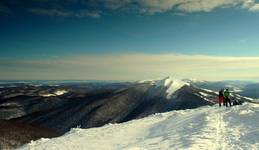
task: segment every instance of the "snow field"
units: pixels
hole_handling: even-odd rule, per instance
[[[259,149],[259,104],[244,103],[246,104],[229,108],[214,106],[208,106],[190,110],[186,110],[174,111],[166,113],[152,115],[143,119],[135,120],[120,124],[110,124],[100,128],[82,129],[77,128],[72,130],[63,136],[51,139],[43,139],[36,141],[34,141],[18,149],[30,150],[43,149],[49,150],[54,149],[64,150],[66,149],[73,150],[77,149],[106,150],[160,150],[173,149],[194,150],[198,149],[203,150],[255,150]]]

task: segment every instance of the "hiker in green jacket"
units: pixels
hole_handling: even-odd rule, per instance
[[[229,90],[227,88],[224,92],[224,96],[225,102],[226,107],[228,107],[228,103],[231,108],[230,94]]]

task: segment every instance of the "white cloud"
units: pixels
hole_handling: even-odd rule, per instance
[[[234,80],[242,79],[249,80],[258,79],[259,75],[259,57],[223,57],[213,56],[191,55],[160,54],[155,55],[141,54],[125,54],[123,55],[116,55],[86,56],[58,59],[54,59],[43,61],[0,61],[0,70],[2,70],[0,77],[0,79],[76,79],[88,79],[111,80],[137,80],[157,78],[168,76],[172,76],[178,78],[193,78],[205,80]]]
[[[176,11],[184,13],[201,12],[209,12],[214,10],[218,8],[226,8],[240,6],[240,4],[244,8],[250,11],[259,11],[259,4],[254,1],[256,0],[99,0],[105,3],[105,5],[114,10],[133,7],[134,9],[137,8],[139,12],[146,14],[150,14],[151,15],[156,13],[160,13],[168,11]]]
[[[170,10],[174,8],[182,12],[208,12],[213,10],[217,8],[223,7],[227,7],[236,5],[241,1],[239,0],[140,0],[140,4],[144,7],[144,11],[149,13],[152,14],[158,12],[162,12]]]
[[[256,3],[255,0],[245,0],[243,6],[243,8],[245,8],[249,10],[250,11],[254,12],[258,12],[259,10],[259,3]]]
[[[237,5],[240,1],[238,0],[193,0],[183,3],[179,4],[177,7],[177,9],[178,9],[185,12],[209,12],[217,8],[229,7]]]
[[[106,5],[114,9],[118,9],[126,7],[137,6],[140,12],[143,13],[149,14],[160,13],[172,10],[177,10],[181,12],[189,12],[187,13],[196,12],[209,12],[217,8],[229,7],[233,6],[232,7],[242,3],[245,0],[104,0]]]

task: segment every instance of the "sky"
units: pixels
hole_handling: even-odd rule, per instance
[[[251,0],[125,0],[8,0],[0,0],[0,80],[137,80],[161,78],[168,76],[179,78],[193,78],[203,80],[254,80],[259,81],[259,66],[256,65],[259,60],[259,18],[259,2]]]

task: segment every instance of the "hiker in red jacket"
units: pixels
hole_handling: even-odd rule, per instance
[[[219,92],[219,107],[221,107],[222,102],[224,105],[224,93],[223,95],[224,91],[222,88]]]

